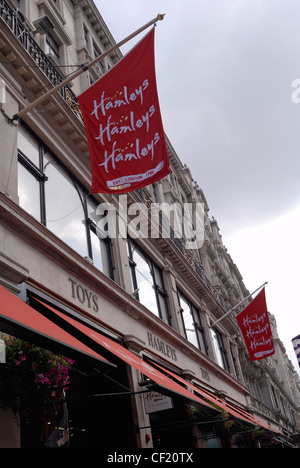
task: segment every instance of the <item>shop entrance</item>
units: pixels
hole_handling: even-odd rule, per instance
[[[69,436],[69,444],[70,448],[132,448],[136,447],[135,433],[133,425],[130,395],[121,395],[128,390],[126,371],[126,366],[118,363],[118,372],[115,371],[101,374],[92,370],[84,376],[78,372],[74,372],[73,379],[73,385],[71,385],[67,400],[68,410]]]
[[[171,448],[195,448],[192,427],[187,415],[187,405],[183,399],[175,396],[173,399],[173,408],[156,412],[150,414],[150,419],[153,442],[153,447],[158,449]]]

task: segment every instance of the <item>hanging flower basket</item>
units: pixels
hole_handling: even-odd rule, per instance
[[[20,413],[26,414],[32,411],[37,402],[41,404],[47,414],[56,413],[63,400],[64,395],[70,381],[69,372],[71,369],[74,361],[65,357],[54,354],[51,352],[6,334],[0,333],[0,338],[5,342],[6,348],[6,362],[0,365],[0,408],[11,408],[16,416]]]

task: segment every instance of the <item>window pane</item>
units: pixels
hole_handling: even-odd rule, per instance
[[[180,296],[180,304],[182,311],[182,316],[186,333],[188,341],[189,341],[197,347],[198,347],[198,343],[195,329],[194,322],[190,307],[189,306],[182,296]]]
[[[21,207],[29,213],[35,218],[39,221],[41,220],[40,203],[40,184],[38,180],[20,163],[18,163],[18,189],[19,203]]]
[[[223,361],[221,350],[216,331],[213,329],[211,329],[212,336],[215,352],[217,360],[217,363],[223,368],[225,368]]]
[[[143,254],[135,249],[133,251],[133,260],[136,264],[135,271],[138,290],[138,294],[140,302],[144,305],[156,315],[159,316],[159,313],[156,298],[153,282],[153,278],[151,272],[150,267],[145,259],[142,255]]]
[[[51,54],[58,60],[59,60],[59,47],[55,40],[53,38],[49,33],[47,33],[46,40],[46,53]]]
[[[159,303],[160,307],[161,319],[168,323],[170,322],[169,318],[169,314],[167,302],[167,298],[163,295],[159,293],[158,296]]]
[[[193,314],[196,325],[197,335],[199,346],[200,350],[205,353],[207,353],[207,348],[206,343],[204,330],[202,326],[201,319],[201,313],[198,309],[193,306]]]
[[[83,207],[77,190],[73,182],[67,173],[48,153],[45,157],[45,174],[48,178],[45,184],[46,214],[46,223],[48,228],[77,252],[83,256],[88,256],[85,217]]]
[[[87,206],[88,218],[92,221],[95,226],[96,232],[94,230],[90,229],[91,242],[92,246],[92,257],[94,266],[111,278],[112,276],[111,253],[110,249],[110,245],[103,237],[103,233],[100,232],[97,226],[97,224],[101,218],[100,216],[96,214],[97,205],[95,201],[87,198]]]
[[[159,267],[157,267],[154,263],[153,265],[153,269],[155,277],[155,281],[156,285],[158,285],[163,291],[164,289],[164,285],[163,281],[162,272]]]
[[[37,140],[32,136],[30,132],[26,130],[23,126],[19,126],[18,137],[18,149],[20,149],[24,155],[25,155],[39,168],[40,168],[39,157],[39,144]]]
[[[90,230],[91,236],[93,262],[95,267],[108,276],[111,276],[111,271],[109,253],[109,247],[106,241],[102,239],[99,239],[97,235],[92,231]]]

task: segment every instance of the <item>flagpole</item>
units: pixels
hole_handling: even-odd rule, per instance
[[[81,69],[76,71],[71,74],[64,80],[60,83],[52,88],[47,92],[38,98],[29,105],[17,113],[10,119],[8,119],[8,122],[11,123],[22,118],[25,114],[31,111],[31,110],[57,91],[69,83],[78,76],[82,73],[87,70],[98,62],[130,40],[155,23],[164,19],[165,14],[159,13],[156,18],[153,19],[143,26],[112,47],[101,55],[97,57],[89,63],[85,65],[83,65]]]
[[[225,314],[220,318],[213,323],[210,327],[211,328],[217,324],[219,322],[224,319],[228,315],[235,309],[244,302],[256,292],[267,284],[269,283],[267,282],[265,282],[258,288],[241,301],[232,308]]]

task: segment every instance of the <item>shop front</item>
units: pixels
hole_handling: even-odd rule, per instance
[[[92,448],[177,447],[182,443],[188,447],[195,447],[191,425],[180,427],[176,422],[187,418],[186,408],[189,401],[209,409],[209,404],[167,375],[142,357],[127,348],[134,348],[132,342],[128,347],[113,331],[75,309],[68,307],[35,287],[25,283],[20,285],[22,292],[19,298],[0,285],[0,329],[6,348],[0,369],[0,396],[1,404],[0,433],[6,433],[1,442],[3,448],[15,447],[30,448]],[[157,406],[151,397],[153,393],[168,404]],[[168,422],[174,426],[165,431],[161,426]]]
[[[19,447],[25,448],[94,447],[112,447],[116,444],[120,447],[135,446],[135,432],[133,426],[130,392],[126,366],[123,361],[102,349],[102,355],[40,313],[34,306],[32,292],[44,297],[40,292],[24,284],[22,293],[26,292],[28,304],[1,286],[0,291],[1,300],[0,323],[0,330],[5,349],[0,366],[0,444],[2,448]],[[116,426],[120,435],[116,442]]]
[[[197,448],[215,445],[222,447],[231,446],[234,433],[230,430],[232,423],[236,424],[236,432],[241,432],[241,424],[249,430],[261,425],[267,431],[274,431],[270,426],[256,419],[244,410],[219,397],[195,372],[199,366],[197,362],[184,354],[177,346],[154,330],[132,319],[133,311],[129,313],[122,332],[99,320],[96,315],[103,304],[95,293],[86,294],[87,288],[74,281],[69,281],[71,296],[80,302],[86,298],[86,310],[79,308],[36,285],[26,283],[18,284],[21,291],[19,298],[0,285],[0,329],[7,341],[7,349],[16,338],[16,345],[13,364],[9,362],[9,370],[3,362],[0,369],[0,398],[5,411],[12,410],[11,439],[7,434],[4,444],[23,447],[76,448],[174,448]],[[14,378],[26,365],[31,365],[14,384],[14,388],[7,387],[5,373],[10,370]],[[7,418],[1,416],[0,425],[4,424]],[[135,329],[135,334],[128,334],[129,329]],[[209,379],[203,368],[202,375]],[[35,352],[35,359],[28,355]],[[120,309],[119,314],[125,313]]]

